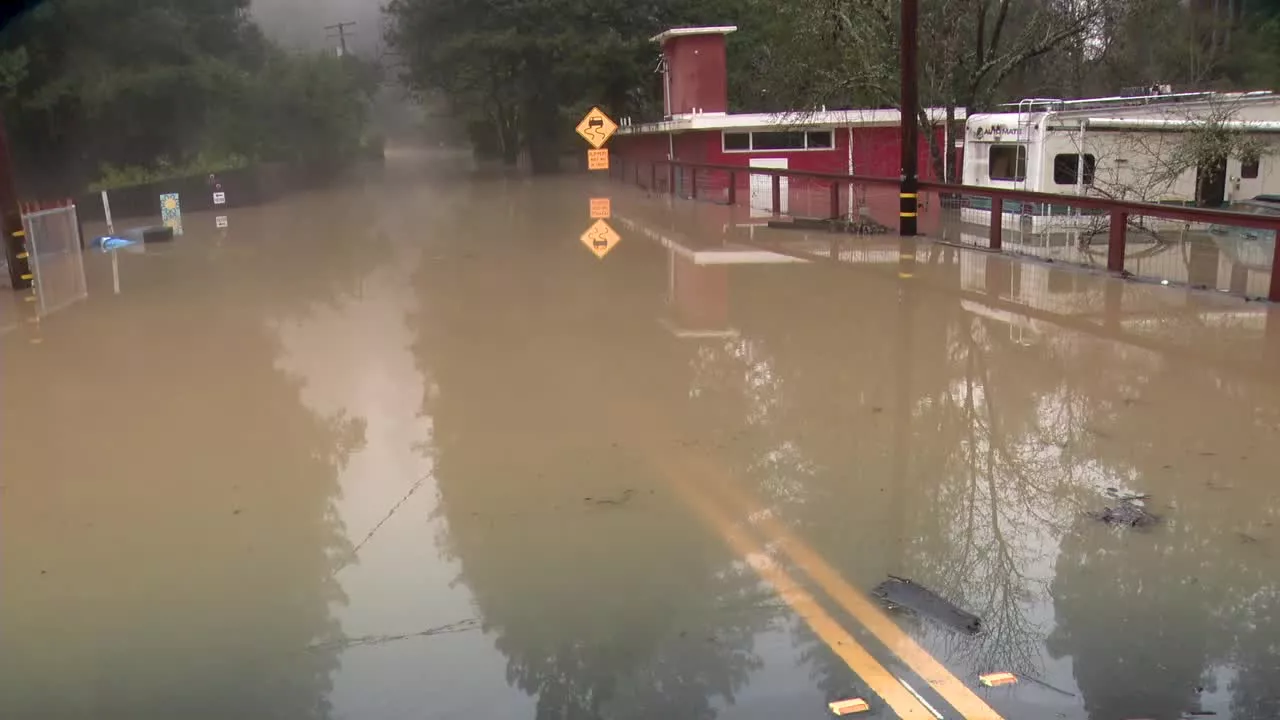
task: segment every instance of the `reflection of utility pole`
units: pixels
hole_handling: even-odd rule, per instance
[[[355,21],[341,22],[333,25],[325,26],[325,30],[336,31],[336,35],[329,33],[328,38],[337,37],[340,43],[339,52],[339,56],[346,56],[348,51],[347,46],[346,39],[348,35],[345,28],[357,25]],[[349,34],[354,35],[354,33]]]
[[[909,514],[911,503],[918,503],[920,499],[912,493],[917,483],[912,482],[909,459],[912,452],[912,411],[914,403],[912,372],[915,355],[913,343],[915,298],[914,286],[915,260],[915,238],[903,238],[898,265],[898,278],[897,326],[893,354],[895,366],[894,391],[894,414],[892,429],[890,482],[893,486],[891,515],[897,521],[896,550],[893,569],[897,572],[906,572],[908,565],[908,536],[911,524]]]

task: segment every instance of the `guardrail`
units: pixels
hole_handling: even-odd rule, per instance
[[[1223,210],[923,181],[919,181],[919,229],[924,236],[974,247],[1040,257],[1047,260],[1102,267],[1126,277],[1140,277],[1226,291],[1280,302],[1280,245],[1268,232],[1280,238],[1280,216],[1247,214]],[[612,159],[612,176],[647,189],[738,208],[745,205],[758,218],[788,217],[849,221],[852,227],[897,232],[899,179],[798,170],[660,160]],[[1104,257],[1097,249],[1099,237],[1106,237]]]

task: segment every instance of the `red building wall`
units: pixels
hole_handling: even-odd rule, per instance
[[[703,112],[727,112],[727,100],[726,39],[722,33],[673,37],[666,42],[663,49],[667,64],[670,87],[670,113],[676,115],[692,113],[696,110]]]
[[[653,161],[666,160],[672,150],[677,162],[729,165],[747,168],[752,158],[786,158],[791,171],[828,173],[844,175],[849,173],[849,128],[835,128],[833,150],[723,152],[720,130],[693,131],[675,134],[620,135],[613,141],[612,150],[638,182],[647,186],[653,178],[648,166]],[[854,127],[853,132],[853,175],[896,180],[900,174],[899,129],[895,126],[880,127]],[[827,217],[830,213],[830,180],[792,177],[786,182],[788,214],[810,217]],[[896,226],[898,210],[898,190],[895,185],[854,182],[855,207],[885,225]],[[698,198],[715,201],[727,201],[729,176],[725,171],[700,171],[695,178],[687,171],[676,176],[679,194],[687,196],[696,182]],[[919,173],[922,180],[936,177],[931,159],[927,138],[921,138],[918,153]],[[751,180],[749,172],[736,173],[736,194],[739,204],[749,203]],[[849,211],[848,183],[840,183],[840,213]],[[921,227],[926,230],[934,214],[926,201],[921,211]],[[665,188],[668,180],[666,167],[658,167],[657,187]],[[943,130],[938,129],[937,142],[944,143]]]

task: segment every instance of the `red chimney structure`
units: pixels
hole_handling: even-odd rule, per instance
[[[663,56],[664,98],[665,114],[667,118],[696,114],[723,114],[727,112],[727,82],[726,35],[737,30],[736,26],[673,28],[653,37],[652,41],[661,44]]]

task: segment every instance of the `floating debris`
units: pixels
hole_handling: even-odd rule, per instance
[[[982,631],[982,621],[977,616],[961,609],[932,591],[909,579],[890,575],[888,580],[880,583],[871,593],[891,607],[901,607],[932,618],[940,623],[969,634],[976,634]]]
[[[601,498],[585,497],[584,502],[600,505],[622,505],[628,502],[631,498],[635,491],[630,488],[626,488],[619,496],[612,498]]]
[[[1018,683],[1018,677],[1012,673],[1006,672],[996,672],[979,675],[979,680],[984,686],[991,687],[996,687]]]
[[[830,702],[828,706],[832,713],[837,716],[842,716],[866,711],[870,709],[868,704],[863,698],[853,698]]]
[[[1100,511],[1091,511],[1085,514],[1094,519],[1114,526],[1143,528],[1152,526],[1160,522],[1160,517],[1148,511],[1126,498],[1113,507],[1105,507]]]

